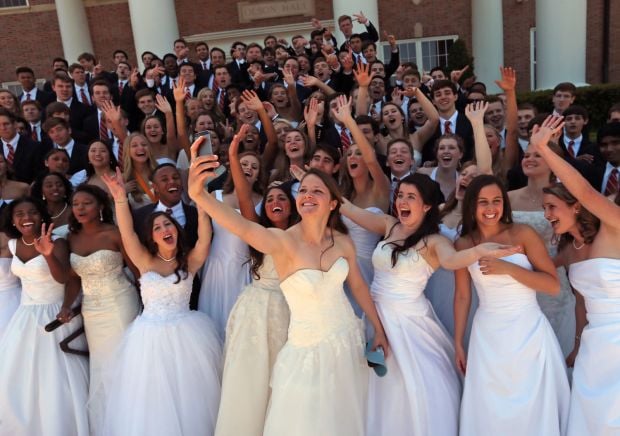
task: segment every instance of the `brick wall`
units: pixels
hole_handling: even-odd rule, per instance
[[[89,7],[86,8],[86,13],[89,24],[93,49],[99,61],[106,69],[111,70],[114,66],[112,58],[113,51],[117,49],[123,49],[129,56],[129,61],[131,65],[136,65],[136,57],[128,5],[127,3],[120,3]]]
[[[526,1],[519,3],[512,1],[503,1],[503,8],[504,32],[504,65],[515,68],[517,75],[517,86],[519,90],[529,90],[531,81],[531,58],[530,29],[535,26],[535,3],[532,1]]]

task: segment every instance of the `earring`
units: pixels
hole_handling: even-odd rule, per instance
[[[45,201],[46,199],[45,195],[42,195],[42,200]]]
[[[101,208],[100,211],[100,221],[104,222],[102,221],[104,221],[103,212]]]

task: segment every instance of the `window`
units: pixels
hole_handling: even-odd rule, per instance
[[[416,64],[420,70],[428,71],[437,66],[446,67],[448,63],[448,52],[453,42],[458,36],[457,35],[446,36],[427,38],[422,38],[398,41],[398,45],[400,52],[400,57],[401,63],[406,62],[412,62]],[[389,61],[391,51],[389,44],[383,42],[383,57],[386,63]]]
[[[29,6],[27,0],[0,0],[0,8],[19,7]]]

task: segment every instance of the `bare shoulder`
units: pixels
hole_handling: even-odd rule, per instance
[[[436,167],[421,167],[416,170],[416,173],[428,175],[430,175],[432,172]]]
[[[472,239],[468,236],[464,236],[466,237],[460,237],[456,240],[454,244],[456,249],[459,250],[464,250],[470,248],[474,246]]]

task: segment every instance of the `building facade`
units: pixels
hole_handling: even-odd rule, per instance
[[[15,67],[25,65],[32,67],[39,79],[51,76],[51,62],[54,57],[65,57],[71,64],[80,52],[93,52],[106,68],[112,68],[112,51],[122,49],[129,53],[131,63],[135,65],[140,52],[150,50],[161,56],[172,51],[172,41],[181,36],[191,43],[203,41],[228,51],[232,41],[260,42],[269,34],[288,39],[297,34],[308,36],[312,29],[310,19],[315,16],[325,25],[337,30],[337,16],[363,11],[377,27],[381,36],[379,45],[386,46],[384,31],[395,35],[400,43],[402,61],[413,61],[424,70],[447,63],[447,50],[455,38],[463,39],[473,57],[477,77],[492,88],[499,65],[510,65],[517,69],[520,90],[548,88],[561,81],[571,81],[577,84],[620,82],[620,1],[610,0],[360,0],[269,0],[230,2],[201,0],[0,0],[0,27],[3,31],[3,40],[0,46],[0,82],[7,86],[15,81]],[[356,23],[356,29],[362,31],[363,27]],[[379,47],[379,54],[388,49]]]

